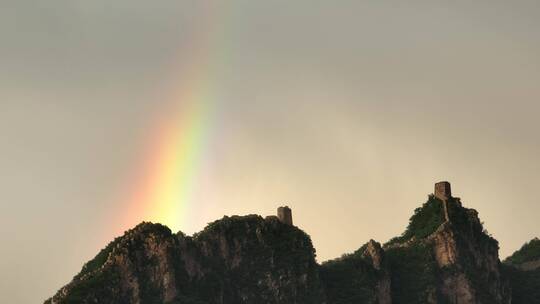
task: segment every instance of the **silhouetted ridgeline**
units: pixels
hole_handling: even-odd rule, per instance
[[[280,208],[277,216],[263,218],[257,215],[225,217],[208,225],[204,230],[190,237],[180,233],[175,234],[161,224],[143,223],[113,241],[92,260],[88,262],[74,279],[45,303],[132,303],[237,304],[241,303],[328,304],[368,303],[389,304],[438,303],[443,304],[531,304],[540,303],[540,241],[536,239],[527,244],[502,264],[498,258],[498,242],[485,232],[475,210],[464,208],[459,198],[452,197],[449,182],[436,184],[434,193],[422,207],[416,209],[405,232],[382,246],[373,239],[354,252],[319,265],[315,260],[315,251],[308,235],[293,225],[291,209],[284,207]]]

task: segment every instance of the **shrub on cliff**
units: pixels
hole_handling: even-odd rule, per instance
[[[441,201],[433,196],[429,196],[429,200],[420,207],[415,209],[414,213],[410,219],[406,230],[401,236],[393,238],[385,244],[387,246],[396,243],[400,243],[408,240],[414,237],[416,239],[422,239],[428,236],[436,230],[445,220],[443,206]]]
[[[519,264],[533,260],[540,259],[540,239],[536,238],[525,244],[517,251],[505,260],[505,262],[513,264]]]

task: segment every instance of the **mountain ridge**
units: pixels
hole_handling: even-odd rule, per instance
[[[291,210],[286,206],[275,216],[262,217],[258,215],[224,217],[209,224],[206,228],[192,236],[187,236],[181,232],[174,234],[166,226],[144,222],[114,240],[83,267],[73,280],[45,303],[158,303],[181,304],[275,303],[322,304],[375,303],[381,304],[400,303],[503,304],[540,303],[540,296],[534,291],[540,288],[540,269],[524,270],[521,265],[537,259],[537,242],[533,240],[514,255],[514,259],[501,263],[498,254],[498,242],[486,233],[475,209],[463,208],[460,198],[452,197],[449,182],[436,183],[434,194],[428,195],[428,201],[414,212],[404,233],[382,245],[372,239],[354,252],[319,264],[315,261],[315,250],[308,234],[292,224]]]

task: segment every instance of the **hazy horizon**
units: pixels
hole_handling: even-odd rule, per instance
[[[383,243],[404,231],[414,210],[425,202],[436,181],[450,180],[454,196],[460,197],[465,207],[476,209],[487,230],[500,242],[500,258],[507,256],[540,233],[540,204],[535,190],[540,182],[540,119],[540,34],[540,3],[533,1],[348,1],[333,3],[322,1],[141,1],[20,1],[0,0],[0,65],[0,167],[2,247],[0,297],[2,303],[34,303],[52,296],[113,238],[144,220],[161,221],[172,229],[191,234],[224,215],[249,214],[273,215],[280,204],[292,207],[294,223],[311,236],[320,262],[355,250],[370,239]]]

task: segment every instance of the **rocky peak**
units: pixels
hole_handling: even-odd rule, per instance
[[[225,217],[208,225],[203,231],[190,237],[180,233],[173,235],[167,227],[158,224],[142,223],[113,242],[84,267],[80,274],[46,303],[246,303],[326,303],[318,274],[318,266],[315,261],[314,250],[309,236],[297,228],[283,223],[273,218],[265,220],[259,216],[252,215],[243,217]]]
[[[362,255],[363,257],[367,257],[371,260],[372,264],[375,269],[380,270],[384,252],[383,251],[381,245],[377,242],[373,240],[371,240],[365,245],[365,249]]]
[[[514,253],[505,260],[505,263],[512,266],[525,271],[531,271],[540,269],[540,239],[535,238],[530,241],[522,246],[519,250]]]
[[[510,299],[509,286],[502,276],[498,254],[498,242],[485,232],[476,210],[463,207],[461,199],[447,195],[442,199],[435,195],[430,195],[427,202],[420,208],[416,209],[405,232],[400,237],[390,240],[384,247],[390,259],[394,280],[407,287],[412,278],[400,271],[404,258],[423,262],[416,268],[408,271],[426,279],[426,283],[420,286],[411,286],[405,291],[396,290],[392,293],[403,293],[403,297],[417,298],[429,303],[436,303],[442,301],[455,304],[500,303],[509,303]],[[440,283],[436,284],[429,283],[433,278],[437,278]],[[416,287],[418,293],[409,293]]]
[[[85,265],[79,274],[46,303],[111,303],[220,304],[255,303],[282,304],[351,304],[356,303],[379,304],[403,303],[492,304],[525,304],[540,303],[540,240],[534,239],[501,264],[498,255],[498,243],[484,229],[476,210],[463,207],[460,199],[452,196],[448,185],[444,183],[435,188],[438,195],[429,195],[427,202],[415,210],[404,233],[381,246],[378,242],[371,240],[354,252],[318,265],[310,237],[301,230],[276,216],[263,218],[257,215],[225,217],[209,224],[204,230],[189,237],[181,232],[173,234],[166,226],[143,222],[112,242]]]

